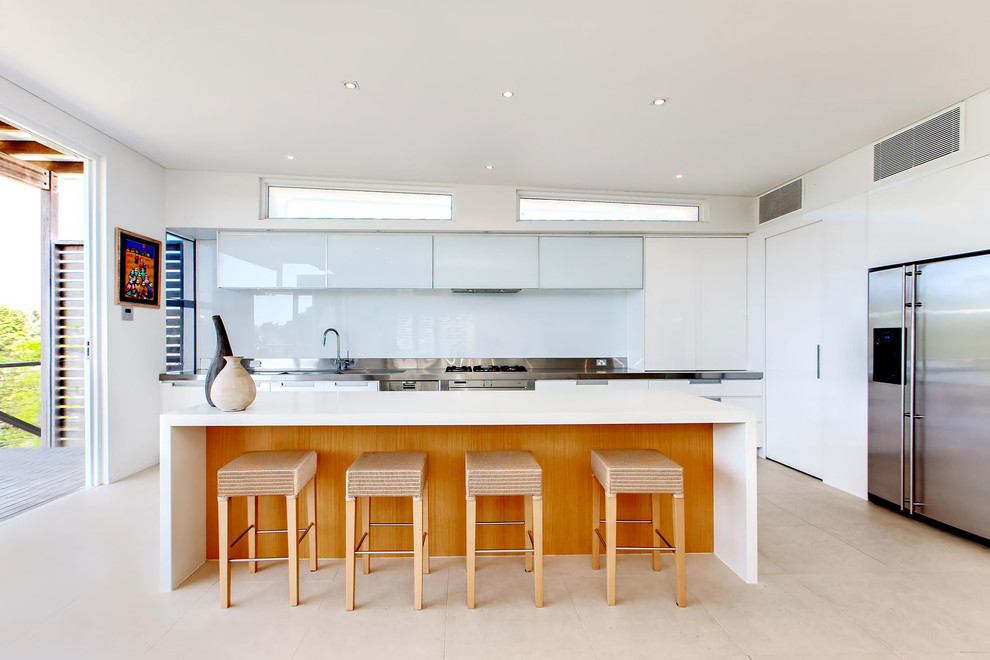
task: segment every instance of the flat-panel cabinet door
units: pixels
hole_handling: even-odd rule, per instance
[[[428,289],[432,287],[433,269],[433,237],[429,235],[351,235],[333,234],[328,237],[327,260],[327,286],[331,288]]]
[[[697,309],[700,295],[700,286],[696,275],[697,239],[687,238],[659,238],[645,240],[645,365],[647,370],[678,370],[690,371],[696,368]]]
[[[219,232],[217,244],[218,277],[217,284],[221,288],[326,288],[327,242],[325,234],[254,232]]]
[[[650,238],[645,245],[645,363],[648,370],[740,370],[746,368],[746,240],[742,238]]]
[[[765,429],[767,457],[811,475],[820,477],[822,473],[821,393],[820,364],[822,277],[822,255],[821,224],[817,223],[771,237],[766,240],[766,304]],[[843,414],[839,409],[830,414]]]
[[[539,284],[539,259],[538,236],[502,236],[480,235],[465,236],[439,235],[434,237],[434,288],[509,289],[537,288]]]
[[[699,281],[701,294],[696,310],[698,315],[697,325],[696,368],[700,370],[741,370],[746,368],[746,316],[747,296],[746,292],[747,248],[745,238],[715,238],[711,239],[696,239],[699,250],[696,262],[698,266],[697,277]]]
[[[576,289],[640,289],[643,285],[643,239],[638,237],[539,237],[539,288]]]

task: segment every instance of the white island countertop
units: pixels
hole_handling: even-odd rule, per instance
[[[756,421],[752,413],[737,407],[678,392],[642,390],[614,391],[522,391],[466,392],[429,391],[401,392],[331,392],[280,394],[262,392],[247,410],[239,412],[223,412],[204,403],[162,415],[162,423],[171,426],[358,426],[613,424],[742,423]]]
[[[160,415],[161,497],[161,587],[166,590],[175,588],[206,560],[206,429],[212,427],[345,426],[438,426],[712,424],[714,553],[746,582],[757,582],[756,420],[752,413],[737,407],[679,392],[642,390],[596,391],[376,392],[261,393],[247,411],[226,413],[203,404]]]

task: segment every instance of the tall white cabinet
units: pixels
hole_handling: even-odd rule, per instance
[[[647,370],[742,370],[746,368],[746,274],[747,252],[745,238],[720,238],[649,238],[645,240],[645,365]]]
[[[822,477],[822,396],[821,363],[822,309],[822,223],[816,223],[766,238],[766,293],[765,432],[767,457],[814,476]]]

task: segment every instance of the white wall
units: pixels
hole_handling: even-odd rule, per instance
[[[335,355],[335,338],[331,333],[326,347],[321,346],[324,329],[334,327],[341,333],[341,348],[355,358],[390,357],[623,357],[627,355],[627,296],[632,295],[624,291],[594,291],[526,290],[513,294],[455,294],[447,290],[350,290],[265,292],[216,289],[216,241],[197,240],[197,347],[200,363],[211,357],[216,345],[211,315],[221,314],[234,351],[252,357],[326,357]],[[641,342],[642,326],[637,329]]]
[[[760,226],[749,238],[749,369],[763,370],[765,353],[765,239],[809,222],[822,221],[824,264],[822,306],[822,402],[825,411],[823,481],[864,498],[867,493],[867,269],[912,260],[990,249],[990,151],[990,91],[965,100],[963,150],[875,184],[872,180],[872,145],[866,146],[804,175],[804,209]]]
[[[748,233],[756,227],[754,198],[723,196],[704,197],[709,220],[698,223],[638,223],[532,222],[517,222],[516,188],[509,186],[456,185],[450,187],[454,195],[454,221],[403,221],[261,220],[261,175],[253,174],[168,170],[166,176],[166,223],[169,228],[276,229],[423,231],[439,232],[450,231],[553,232],[577,232],[600,231],[611,233]]]
[[[164,369],[164,310],[137,308],[132,322],[122,322],[118,307],[112,305],[114,228],[118,226],[158,239],[164,239],[165,172],[162,167],[5,79],[0,78],[0,115],[37,133],[95,160],[95,228],[96,245],[89,241],[90,258],[95,261],[98,300],[89,302],[100,310],[101,321],[93,331],[91,367],[102,391],[100,398],[94,401],[94,411],[101,415],[98,443],[103,454],[98,462],[99,474],[93,476],[99,481],[116,481],[158,462],[158,426],[159,400],[157,375]]]

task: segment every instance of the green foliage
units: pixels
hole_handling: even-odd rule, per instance
[[[0,362],[23,362],[40,360],[40,348],[41,338],[39,313],[36,311],[29,313],[0,306]],[[25,421],[40,426],[40,367],[0,368],[0,410]],[[38,437],[0,422],[0,447],[37,446]]]

